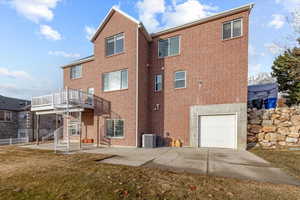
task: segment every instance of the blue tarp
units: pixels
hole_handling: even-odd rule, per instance
[[[276,98],[277,100],[278,94],[278,87],[277,83],[270,83],[270,84],[252,85],[248,86],[248,101],[250,101],[258,99],[263,99],[263,100],[271,98]]]
[[[251,108],[255,107],[255,108],[259,109],[266,108],[264,109],[269,109],[276,108],[278,93],[278,87],[277,83],[272,83],[268,84],[254,85],[248,86],[248,106]]]

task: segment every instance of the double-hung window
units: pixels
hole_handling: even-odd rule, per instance
[[[122,53],[124,50],[124,34],[122,33],[115,35],[106,39],[106,56],[110,56],[116,54]]]
[[[107,122],[106,131],[106,136],[109,137],[124,137],[124,120],[116,119],[109,119],[105,122]]]
[[[155,75],[154,86],[154,91],[156,91],[157,92],[162,90],[162,76],[160,73],[159,75]]]
[[[128,70],[126,69],[117,71],[113,72],[105,73],[103,75],[103,91],[112,91],[126,89],[128,88]]]
[[[242,19],[237,19],[235,20],[234,20],[223,23],[223,40],[230,39],[242,36]]]
[[[80,65],[75,66],[71,67],[70,76],[71,79],[75,79],[83,77],[82,76],[82,66]]]
[[[12,112],[8,111],[5,111],[1,110],[0,113],[0,121],[3,121],[8,122],[12,121]]]
[[[158,41],[158,51],[159,57],[163,57],[172,56],[178,55],[180,51],[180,37],[178,36],[173,36],[175,37],[166,38],[168,39],[163,39]]]
[[[176,89],[181,88],[186,88],[186,71],[179,71],[175,72],[174,82],[174,86]]]

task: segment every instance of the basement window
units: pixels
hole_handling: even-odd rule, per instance
[[[223,23],[223,31],[222,36],[223,40],[230,39],[242,36],[242,19],[237,19],[235,20],[234,20]]]
[[[124,137],[124,120],[116,119],[108,119],[106,124],[106,136],[112,138],[117,138]]]

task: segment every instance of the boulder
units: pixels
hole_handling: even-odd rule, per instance
[[[263,120],[262,122],[262,126],[271,126],[273,124],[272,120]]]
[[[289,127],[290,132],[293,133],[299,133],[300,127],[300,126],[291,126],[293,127]]]
[[[281,127],[277,129],[277,133],[278,133],[285,136],[286,134],[287,136],[290,132],[289,133],[289,128],[285,127]]]
[[[278,125],[282,122],[278,119],[274,119],[273,121],[274,125]]]
[[[276,142],[277,140],[277,134],[275,133],[269,133],[265,135],[265,140],[271,141],[272,142]]]
[[[292,126],[292,123],[289,121],[285,121],[277,125],[280,127],[287,127]]]
[[[261,132],[262,126],[254,124],[255,125],[250,125],[249,128],[249,132],[257,134],[257,133]]]
[[[258,134],[257,137],[260,141],[264,139],[265,133],[262,132]]]
[[[287,113],[282,113],[279,119],[280,121],[285,122],[283,121],[288,121],[290,118],[289,114]]]
[[[257,137],[253,136],[249,136],[251,137],[247,137],[247,142],[249,143],[253,143],[257,142]]]
[[[262,129],[263,132],[275,132],[276,131],[276,127],[274,126],[264,126]]]
[[[298,133],[292,133],[288,135],[288,137],[295,138],[299,138],[300,134]]]
[[[278,114],[272,114],[271,117],[272,120],[280,118],[280,115]]]
[[[285,135],[277,134],[277,140],[280,141],[285,141],[286,137]]]
[[[297,143],[298,142],[298,138],[287,137],[286,140],[287,143]]]
[[[291,122],[295,125],[300,125],[300,115],[295,115],[291,117]]]
[[[259,125],[261,124],[261,120],[257,118],[255,119],[250,119],[249,122],[250,124],[254,124]]]
[[[282,141],[277,143],[281,146],[285,146],[286,144],[286,142]]]

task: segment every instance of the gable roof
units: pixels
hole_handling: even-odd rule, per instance
[[[27,106],[31,104],[31,102],[27,100],[18,99],[9,97],[1,96],[0,94],[0,110],[18,111],[21,111],[26,109]]]
[[[97,37],[103,29],[114,13],[117,12],[121,14],[133,22],[139,25],[140,23],[140,21],[139,21],[134,18],[130,16],[124,12],[120,10],[115,7],[112,7],[108,13],[105,17],[104,19],[98,27],[95,33],[91,39],[91,42],[94,42],[95,41]]]
[[[61,68],[64,68],[72,66],[81,64],[95,60],[94,59],[94,55],[90,55],[92,56],[85,57],[77,60],[75,60],[72,62],[68,64],[61,66]]]
[[[197,25],[203,23],[220,18],[231,15],[239,13],[248,10],[252,11],[250,10],[254,7],[254,3],[249,3],[251,4],[247,4],[240,7],[235,8],[228,10],[212,15],[211,16],[196,20],[185,24],[170,28],[154,33],[151,34],[151,37],[155,37],[160,35],[176,31],[184,28],[188,28],[188,27]]]

